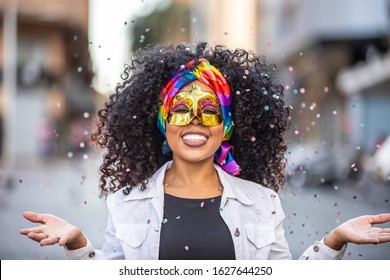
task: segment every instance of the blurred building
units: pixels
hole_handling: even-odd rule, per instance
[[[0,5],[0,73],[0,105],[1,129],[0,134],[2,152],[1,157],[5,168],[13,168],[16,163],[35,161],[40,158],[51,157],[62,157],[80,146],[80,141],[85,138],[86,116],[93,113],[95,109],[95,94],[90,85],[93,76],[88,47],[88,26],[89,0],[1,0]]]
[[[265,40],[271,45],[266,48],[264,42],[259,44],[261,52],[265,52],[271,59],[281,65],[286,88],[286,94],[289,98],[292,109],[292,124],[290,142],[298,144],[301,153],[305,153],[305,160],[296,164],[304,164],[314,173],[317,165],[321,165],[322,181],[330,181],[347,178],[361,173],[359,164],[361,153],[372,153],[380,138],[390,133],[390,127],[384,120],[390,118],[390,87],[388,65],[385,55],[389,50],[390,10],[389,0],[366,1],[362,0],[319,0],[315,1],[303,0],[298,1],[288,0],[261,0],[259,9],[268,21],[259,26],[262,31],[258,41]],[[349,77],[355,76],[351,79],[339,79],[341,72],[349,72]],[[367,71],[357,74],[361,64]],[[323,162],[328,162],[326,168]],[[292,161],[297,157],[291,156]],[[364,83],[368,79],[370,83]]]

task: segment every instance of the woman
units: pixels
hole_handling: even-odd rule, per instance
[[[96,250],[78,228],[54,216],[25,212],[24,217],[32,222],[40,222],[41,226],[20,230],[24,234],[44,246],[58,243],[66,248],[67,258],[75,259],[290,259],[291,255],[284,235],[283,225],[284,215],[277,192],[285,182],[284,173],[286,144],[284,139],[288,126],[289,111],[283,100],[283,87],[274,81],[276,71],[274,65],[268,65],[260,58],[244,50],[230,50],[220,46],[206,50],[206,43],[199,43],[194,50],[184,46],[158,45],[140,50],[126,69],[123,82],[98,114],[99,119],[96,132],[92,134],[91,140],[106,150],[100,170],[101,174],[100,183],[101,196],[107,196],[109,215],[105,243],[102,250]],[[304,252],[300,259],[342,259],[347,243],[372,244],[390,241],[390,229],[377,228],[372,225],[390,221],[390,213],[374,216],[362,216],[342,224]]]

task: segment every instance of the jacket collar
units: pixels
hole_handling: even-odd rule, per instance
[[[166,163],[156,171],[154,175],[150,178],[148,182],[147,187],[144,191],[141,191],[137,188],[132,189],[132,190],[129,195],[127,195],[124,199],[124,201],[140,200],[150,198],[156,198],[162,196],[163,196],[164,192],[163,184],[166,171],[166,170],[170,168],[172,164],[172,161],[170,161]]]
[[[222,169],[219,165],[215,164],[214,163],[214,167],[217,171],[222,185],[224,189],[223,191],[221,204],[223,207],[228,199],[233,199],[237,200],[242,204],[246,205],[250,205],[254,204],[254,203],[244,191],[246,187],[241,187],[242,183],[242,179],[240,179],[234,176],[229,174]]]
[[[221,183],[224,188],[222,197],[222,201],[221,205],[225,204],[227,199],[233,199],[237,200],[242,204],[247,205],[251,205],[255,203],[251,200],[245,192],[243,188],[236,186],[242,184],[241,180],[227,173],[218,165],[214,163],[214,168],[217,170]],[[162,166],[149,180],[146,190],[142,191],[136,188],[133,189],[129,195],[125,196],[124,201],[140,200],[150,198],[159,198],[163,197],[164,193],[163,183],[165,175],[166,170],[170,168],[172,164],[172,161],[169,161]]]

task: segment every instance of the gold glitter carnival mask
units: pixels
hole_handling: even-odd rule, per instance
[[[203,91],[201,87],[196,84],[190,86],[189,91],[180,92],[174,97],[169,111],[167,120],[169,124],[179,126],[190,124],[195,117],[205,126],[218,126],[224,121],[221,113],[219,101],[215,93]]]

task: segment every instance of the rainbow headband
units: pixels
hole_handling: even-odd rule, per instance
[[[234,129],[231,110],[232,97],[230,87],[222,73],[205,59],[199,59],[200,63],[195,66],[195,60],[192,60],[185,65],[183,65],[180,69],[163,88],[160,94],[162,105],[159,106],[157,123],[158,127],[165,137],[166,135],[166,124],[165,122],[173,99],[185,85],[193,81],[197,80],[209,86],[215,93],[219,100],[224,121],[224,126],[223,141],[220,148],[215,155],[216,162],[227,172],[233,175],[237,175],[241,170],[233,157],[232,152],[233,147],[227,142],[230,138]]]

